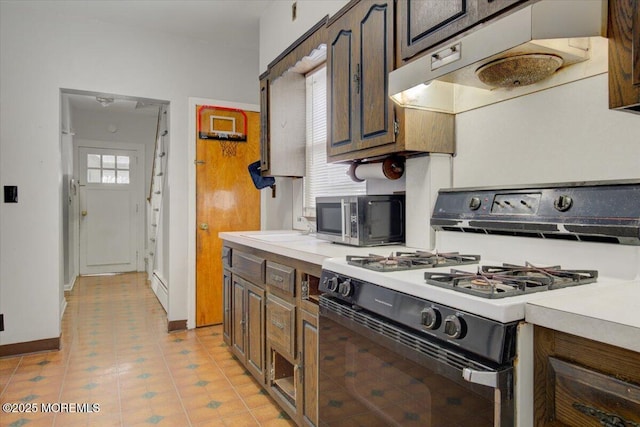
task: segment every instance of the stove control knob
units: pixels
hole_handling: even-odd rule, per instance
[[[479,209],[481,205],[481,199],[478,197],[472,197],[470,200],[469,204],[469,208],[474,211]]]
[[[558,211],[563,212],[564,212],[570,209],[572,205],[573,201],[571,197],[566,195],[562,195],[558,197],[557,197],[554,202],[554,206]]]
[[[339,291],[342,296],[347,297],[351,296],[353,292],[353,286],[350,279],[348,279],[341,283],[339,287]]]
[[[439,311],[435,308],[429,307],[422,310],[421,315],[421,325],[427,329],[433,330],[437,329],[440,325],[441,321],[441,316]]]
[[[333,292],[337,292],[338,288],[338,277],[334,277],[330,279],[329,278],[327,285],[328,290]]]
[[[444,330],[445,334],[451,338],[460,339],[464,337],[466,327],[465,323],[463,319],[456,315],[450,315],[445,318],[444,323]]]

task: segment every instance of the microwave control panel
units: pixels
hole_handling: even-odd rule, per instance
[[[358,237],[358,210],[357,203],[355,202],[351,202],[349,211],[350,213],[349,218],[350,224],[350,235],[353,239]]]

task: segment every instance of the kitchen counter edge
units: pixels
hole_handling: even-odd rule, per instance
[[[604,295],[593,289],[577,290],[568,298],[542,298],[526,304],[525,311],[525,320],[529,323],[634,351],[640,353],[640,319],[637,315],[640,310],[640,280],[608,285],[610,292]]]

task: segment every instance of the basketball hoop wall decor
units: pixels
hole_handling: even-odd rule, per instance
[[[223,157],[234,157],[237,152],[238,144],[247,142],[247,118],[246,114],[243,110],[225,107],[204,105],[199,107],[197,117],[198,137],[203,140],[210,140],[217,141],[220,145]]]

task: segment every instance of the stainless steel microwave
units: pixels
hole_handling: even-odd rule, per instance
[[[346,245],[359,246],[371,246],[403,243],[405,239],[405,195],[362,195],[360,196],[350,196],[320,197],[316,198],[317,238]]]

